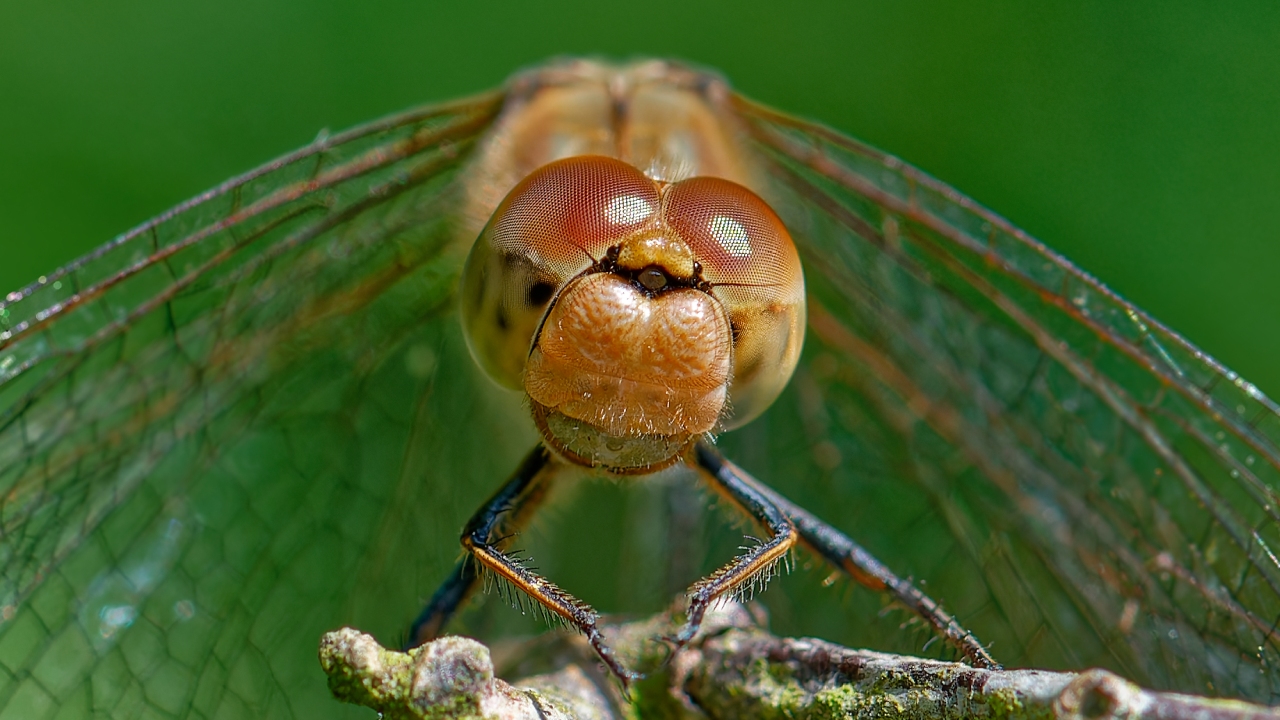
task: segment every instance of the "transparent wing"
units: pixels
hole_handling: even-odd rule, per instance
[[[947,186],[857,141],[737,98],[749,136],[777,181],[776,206],[801,245],[811,303],[806,362],[785,399],[760,423],[724,440],[735,458],[842,527],[899,572],[915,576],[1008,665],[1074,668],[1105,665],[1149,686],[1280,701],[1280,532],[1275,488],[1280,481],[1280,413],[1259,391],[1060,256]],[[841,624],[831,633],[890,650],[904,643],[901,631],[832,611],[819,614]]]
[[[330,700],[313,654],[319,634],[346,621],[393,640],[457,557],[456,528],[534,440],[519,405],[477,376],[452,318],[451,292],[469,239],[454,231],[455,188],[474,142],[499,110],[497,94],[396,117],[318,143],[205,194],[0,304],[0,717],[331,717],[357,713]],[[775,409],[722,441],[733,458],[861,541],[956,612],[1006,663],[1068,667],[1104,664],[1151,685],[1275,700],[1277,588],[1275,505],[1278,423],[1274,404],[1068,263],[943,185],[851,140],[738,100],[757,149],[779,179],[774,202],[803,246],[812,301],[810,341],[797,378]],[[649,527],[587,489],[589,506],[563,533],[578,545],[538,555],[570,582],[617,576],[620,590],[602,608],[640,609],[628,596],[669,598],[662,586],[684,584],[706,560],[669,552],[670,582],[639,583],[664,556]],[[932,634],[877,612],[879,599],[866,591],[824,592],[813,583],[786,582],[764,595],[779,626],[883,649],[917,652]],[[677,495],[666,514],[687,531],[690,497]],[[600,562],[622,538],[625,572]]]
[[[440,417],[466,418],[486,440],[484,457],[465,460],[501,478],[531,440],[491,431],[512,410],[474,379],[449,309],[455,276],[469,239],[459,240],[452,217],[455,182],[475,142],[501,107],[500,93],[409,113],[317,142],[194,199],[4,300],[0,307],[0,718],[94,717],[331,717],[356,712],[329,699],[314,657],[319,633],[353,619],[391,639],[413,613],[426,580],[399,568],[432,566],[395,555],[409,547],[444,571],[456,557],[455,525],[468,508],[454,508],[451,476],[474,447],[438,431]],[[428,520],[447,511],[447,523]]]

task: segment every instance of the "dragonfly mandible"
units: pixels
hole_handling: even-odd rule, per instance
[[[520,178],[476,177],[504,115],[566,78],[644,72],[686,79],[732,128],[733,154],[759,170],[761,194],[789,229],[804,267],[808,317],[806,346],[791,384],[759,419],[719,439],[723,453],[872,548],[896,570],[916,578],[1009,666],[1109,667],[1145,685],[1275,702],[1280,576],[1274,485],[1280,465],[1278,408],[1257,390],[1058,255],[949,187],[871,147],[736,96],[716,76],[663,61],[621,69],[570,60],[516,75],[501,91],[410,112],[333,135],[211,190],[5,298],[0,310],[0,559],[0,716],[120,715],[260,717],[339,716],[314,665],[314,644],[321,631],[348,622],[392,636],[456,558],[457,525],[535,440],[524,407],[473,369],[455,314],[456,286],[468,249],[494,206]],[[933,634],[834,608],[867,605],[869,592],[827,593],[813,605],[840,639],[886,650],[918,651]],[[794,577],[765,597],[823,596],[817,584]]]

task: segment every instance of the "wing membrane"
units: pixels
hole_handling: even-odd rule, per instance
[[[36,718],[53,712],[134,716],[312,716],[317,702],[333,714],[311,656],[315,637],[360,603],[359,581],[387,572],[386,532],[413,534],[407,509],[397,522],[395,510],[463,450],[443,450],[431,468],[416,453],[433,450],[424,403],[452,404],[462,418],[487,397],[469,386],[447,310],[461,251],[452,212],[455,182],[474,144],[501,107],[502,96],[494,93],[464,102],[412,112],[317,142],[186,203],[8,298],[0,306],[0,642],[0,715]],[[412,579],[380,586],[409,595],[416,591]],[[436,373],[453,372],[459,380],[436,391]],[[435,538],[448,523],[417,530]]]
[[[846,417],[845,427],[828,422],[817,442],[846,448],[845,457],[874,460],[875,470],[846,470],[850,484],[883,473],[882,483],[896,484],[896,502],[918,505],[910,523],[931,525],[941,537],[934,553],[955,562],[948,571],[925,572],[937,562],[918,556],[909,561],[1005,663],[1044,666],[1107,665],[1154,686],[1275,700],[1280,596],[1275,482],[1280,468],[1280,416],[1274,403],[1186,341],[1035,240],[935,179],[853,140],[738,99],[751,138],[778,176],[781,213],[802,243],[814,306],[812,354],[824,359],[802,382],[813,383],[825,407],[799,408],[802,413]],[[847,435],[872,429],[894,437],[875,452]],[[882,534],[912,531],[882,523]]]
[[[392,639],[456,556],[456,524],[490,487],[469,487],[462,478],[503,478],[533,440],[519,406],[477,377],[449,311],[454,280],[470,237],[460,237],[452,213],[471,148],[500,110],[497,93],[393,117],[313,144],[194,199],[3,301],[0,324],[0,716],[314,717],[357,712],[331,703],[313,661],[319,633],[348,621]],[[801,245],[812,302],[810,342],[799,374],[775,409],[722,441],[735,460],[844,529],[953,610],[1007,664],[1060,667],[1109,666],[1149,685],[1275,701],[1280,588],[1275,490],[1280,470],[1280,413],[1265,396],[1065,260],[941,183],[856,141],[736,98],[750,141],[778,182],[772,201]],[[781,631],[814,633],[882,649],[919,652],[930,632],[879,619],[870,593],[823,594],[802,583],[784,583],[765,594]]]

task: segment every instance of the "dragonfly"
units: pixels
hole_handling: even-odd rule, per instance
[[[573,59],[518,73],[500,90],[411,111],[329,136],[208,191],[2,299],[0,330],[0,717],[359,717],[328,697],[314,654],[321,632],[348,623],[394,639],[457,560],[459,523],[507,476],[537,438],[526,407],[474,367],[458,318],[458,283],[468,251],[501,197],[535,166],[514,165],[506,176],[481,173],[487,153],[583,155],[594,138],[575,129],[513,141],[502,118],[590,78],[645,77],[702,97],[735,141],[722,151],[762,179],[758,191],[788,229],[805,270],[806,341],[792,381],[759,418],[717,438],[717,451],[853,537],[948,608],[1006,667],[1109,668],[1146,686],[1277,703],[1280,611],[1276,485],[1280,464],[1280,409],[1252,385],[1040,243],[953,189],[889,155],[736,94],[715,74],[660,60],[619,67]],[[762,594],[777,624],[881,650],[954,654],[929,628],[865,590],[831,588],[800,572]],[[584,572],[618,575],[623,588],[647,586],[638,557],[688,564],[677,548],[691,503],[637,498],[622,515],[596,505],[568,535],[592,532],[582,555],[621,537],[627,568],[590,567]],[[626,518],[647,513],[677,528],[664,539]]]

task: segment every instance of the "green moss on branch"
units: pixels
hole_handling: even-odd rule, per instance
[[[1102,669],[1068,673],[1028,670],[986,671],[963,665],[845,648],[819,640],[775,637],[762,629],[744,607],[730,604],[709,617],[700,636],[676,654],[657,639],[678,627],[664,615],[606,630],[619,654],[648,675],[625,698],[616,684],[600,672],[585,643],[575,636],[563,636],[557,644],[537,640],[513,652],[517,664],[551,666],[556,671],[509,683],[496,679],[488,648],[465,638],[444,638],[405,654],[385,650],[369,637],[348,628],[325,636],[320,657],[336,698],[372,707],[390,720],[463,718],[514,719],[690,718],[736,720],[828,720],[839,718],[999,719],[1092,718],[1232,720],[1278,716],[1273,710],[1241,702],[1146,691]]]

